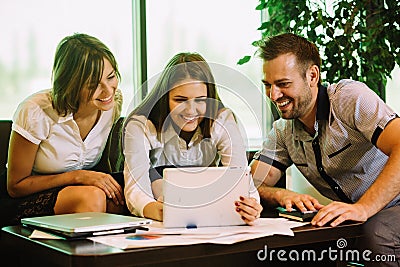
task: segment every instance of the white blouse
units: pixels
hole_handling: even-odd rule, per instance
[[[100,159],[113,123],[113,110],[106,111],[102,112],[98,122],[83,141],[81,138],[79,129],[71,113],[64,117],[59,116],[55,109],[53,108],[50,94],[50,90],[44,90],[30,96],[19,105],[14,115],[13,119],[12,130],[16,132],[31,142],[39,146],[34,163],[33,169],[33,173],[49,174],[66,172],[79,169],[89,169],[95,166]]]
[[[125,189],[125,197],[127,206],[131,213],[137,216],[143,216],[143,209],[148,203],[156,201],[151,188],[151,181],[149,175],[149,169],[154,167],[172,165],[177,166],[218,166],[219,162],[224,166],[247,166],[246,150],[243,139],[240,132],[231,110],[226,109],[218,115],[211,129],[211,138],[203,138],[199,127],[188,144],[178,135],[171,124],[164,132],[158,134],[153,123],[144,116],[139,116],[135,115],[127,119],[126,125],[124,129],[124,147],[125,163],[124,167]],[[257,191],[253,185],[251,192],[251,196],[259,200],[259,196]]]

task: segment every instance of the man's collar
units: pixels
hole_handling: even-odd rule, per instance
[[[319,84],[318,88],[317,101],[316,106],[317,104],[316,121],[324,120],[329,120],[330,104],[329,99],[327,91],[327,88]],[[292,123],[293,123],[292,133],[294,137],[296,140],[300,140],[305,142],[310,141],[314,138],[303,129],[304,125],[299,119],[295,119]]]
[[[318,89],[317,102],[317,109],[316,120],[328,120],[329,118],[330,107],[330,103],[327,91],[327,87],[323,86],[324,85],[319,85]]]

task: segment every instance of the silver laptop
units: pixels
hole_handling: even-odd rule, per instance
[[[152,222],[150,219],[106,213],[96,212],[87,212],[85,213],[78,213],[57,215],[25,218],[21,219],[21,223],[26,226],[60,235],[64,237],[83,237],[130,232],[134,232],[135,230]]]
[[[163,194],[164,198],[163,211],[163,225],[167,228],[178,228],[182,227],[191,228],[210,226],[218,226],[241,225],[245,223],[236,211],[235,201],[238,201],[240,196],[248,197],[250,186],[250,167],[185,167],[183,168],[166,168],[163,172]]]

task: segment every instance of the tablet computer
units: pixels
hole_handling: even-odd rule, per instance
[[[242,225],[244,222],[239,214],[236,210],[235,201],[239,200],[240,196],[248,197],[250,188],[250,167],[185,167],[181,168],[166,168],[163,172],[163,194],[164,198],[163,211],[163,225],[167,228],[182,227],[193,228],[197,227],[214,226]]]

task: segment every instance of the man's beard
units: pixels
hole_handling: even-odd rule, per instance
[[[302,117],[308,111],[307,108],[309,108],[310,104],[312,100],[311,88],[308,86],[306,86],[306,90],[304,90],[304,95],[301,96],[296,98],[291,98],[287,97],[291,102],[292,108],[289,110],[282,112],[277,106],[277,109],[282,119],[297,119]]]

